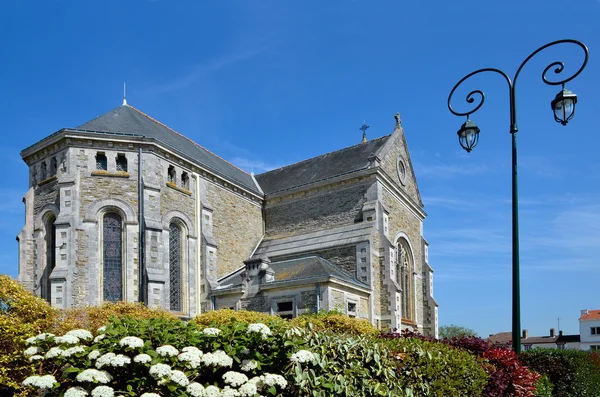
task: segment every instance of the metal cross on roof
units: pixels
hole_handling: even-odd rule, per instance
[[[366,133],[366,130],[370,127],[364,122],[363,121],[363,125],[358,129],[364,132],[362,133]]]

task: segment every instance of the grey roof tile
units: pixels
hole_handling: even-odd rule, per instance
[[[219,175],[238,183],[254,193],[261,194],[251,175],[240,169],[189,139],[149,116],[129,105],[122,105],[100,116],[77,127],[76,130],[83,130],[95,132],[112,133],[140,136],[154,139],[182,154],[194,160],[203,166]]]
[[[387,135],[370,141],[332,152],[264,173],[255,176],[264,193],[270,194],[286,190],[358,171],[367,168],[369,165],[368,157],[373,153],[377,153],[387,141],[391,135]]]

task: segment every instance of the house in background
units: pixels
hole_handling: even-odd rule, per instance
[[[581,343],[581,350],[587,350],[600,351],[600,310],[589,310],[585,309],[581,311],[581,315],[579,319]]]
[[[428,261],[428,244],[423,235],[424,210],[399,114],[391,134],[362,142],[327,154],[254,176],[244,171],[125,102],[120,106],[75,128],[63,128],[20,152],[29,169],[29,188],[24,197],[26,223],[17,237],[19,245],[19,280],[30,290],[60,309],[101,303],[107,301],[142,301],[152,307],[160,307],[185,317],[224,307],[259,311],[289,317],[322,309],[336,309],[370,321],[381,329],[409,329],[437,337],[438,306],[433,296],[433,270]]]
[[[580,349],[579,335],[564,335],[562,331],[556,332],[554,328],[551,328],[548,336],[530,336],[527,329],[523,329],[521,339],[522,350],[525,351],[535,348],[573,349]],[[512,345],[512,332],[502,332],[500,333],[489,335],[488,341],[495,344],[500,344],[508,346]]]

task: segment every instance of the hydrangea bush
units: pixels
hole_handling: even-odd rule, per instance
[[[128,396],[154,397],[159,396],[188,396],[193,397],[228,396],[291,395],[286,391],[290,386],[285,374],[315,358],[311,353],[301,349],[306,343],[301,337],[301,332],[283,329],[272,329],[263,324],[236,323],[225,327],[199,327],[195,325],[166,319],[113,319],[110,325],[100,330],[96,338],[87,329],[72,330],[63,335],[43,334],[27,339],[29,346],[23,354],[38,366],[39,374],[26,378],[22,385],[39,391],[46,396],[82,397],[86,396],[99,397]]]

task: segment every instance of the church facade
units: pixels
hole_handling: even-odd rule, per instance
[[[161,307],[187,318],[208,310],[224,308],[261,311],[288,318],[311,312],[336,309],[355,317],[367,319],[382,329],[412,329],[436,337],[438,305],[433,296],[433,270],[428,261],[428,245],[423,236],[424,211],[399,116],[391,134],[258,175],[250,175],[132,106],[124,104],[78,127],[61,129],[22,151],[21,155],[29,168],[29,189],[24,197],[26,222],[17,238],[19,245],[19,280],[30,290],[59,308],[99,304],[104,301],[142,301],[152,307]]]

